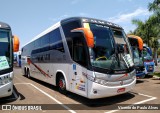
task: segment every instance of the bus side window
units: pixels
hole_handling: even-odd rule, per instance
[[[55,30],[50,32],[50,49],[53,50],[57,50],[63,52],[64,52],[64,48],[62,39],[59,28],[55,29]]]

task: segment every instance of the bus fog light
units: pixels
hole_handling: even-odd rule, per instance
[[[9,93],[11,90],[11,88],[9,88],[8,91]]]
[[[93,93],[96,94],[97,94],[97,90],[93,89]]]

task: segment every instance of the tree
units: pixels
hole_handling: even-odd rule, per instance
[[[140,36],[143,40],[145,44],[146,43],[149,47],[150,46],[149,39],[150,41],[150,37],[152,37],[152,32],[153,34],[152,28],[152,24],[150,20],[150,19],[145,21],[145,22],[142,21],[137,19],[133,19],[135,20],[132,20],[132,23],[136,25],[137,27],[134,31],[133,33],[136,35]]]
[[[154,0],[153,3],[149,3],[148,7],[149,11],[153,11],[154,14],[152,16],[149,21],[150,23],[151,25],[152,23],[153,36],[151,40],[152,44],[152,46],[154,49],[154,58],[156,66],[157,64],[157,52],[159,44],[158,43],[158,39],[160,39],[160,0]]]
[[[158,45],[159,47],[158,39],[154,37],[151,37],[151,40],[149,41],[151,46],[153,49],[153,53],[154,53],[153,57],[154,57],[155,64],[157,67],[157,55]]]
[[[132,34],[137,35],[141,37],[142,38],[144,43],[146,43],[150,48],[150,45],[153,49],[155,63],[157,64],[157,52],[159,44],[158,43],[158,39],[160,39],[160,0],[154,0],[153,3],[149,3],[148,8],[149,11],[153,11],[153,15],[150,16],[149,19],[143,22],[143,21],[136,19],[132,20],[132,23],[138,27],[133,31],[130,33],[134,33]]]
[[[149,3],[148,7],[149,11],[153,11],[155,15],[160,16],[160,0],[154,0],[153,3]]]

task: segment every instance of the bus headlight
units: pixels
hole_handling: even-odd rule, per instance
[[[131,77],[136,76],[136,71],[135,70],[131,72],[130,71],[130,75]]]
[[[92,81],[94,82],[95,81],[95,77],[88,75],[87,74],[87,78]]]
[[[83,72],[82,75],[86,77],[88,79],[94,82],[95,80],[95,75],[90,75]]]
[[[10,73],[3,76],[0,76],[0,85],[4,85],[10,82],[11,80],[12,82],[13,76],[13,72],[11,75]]]
[[[10,75],[10,80],[13,80],[14,76],[13,72],[11,72]]]
[[[97,83],[103,85],[107,85],[107,83],[108,81],[101,79],[96,78],[95,81]]]

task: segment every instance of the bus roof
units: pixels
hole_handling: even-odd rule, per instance
[[[60,22],[63,23],[70,21],[77,20],[82,20],[82,22],[86,22],[93,23],[102,24],[112,27],[116,28],[123,29],[122,27],[117,24],[103,20],[93,18],[83,17],[72,17],[64,19]]]
[[[106,21],[92,18],[84,17],[69,17],[71,18],[67,18],[60,21],[50,27],[35,37],[30,41],[23,46],[21,47],[23,47],[34,41],[42,36],[46,34],[54,29],[55,29],[60,26],[60,24],[66,23],[70,21],[77,20],[82,20],[83,22],[87,22],[101,24],[108,25],[108,26],[120,29],[122,29],[122,27],[116,24]]]
[[[1,22],[0,23],[0,28],[5,29],[11,29],[9,25],[7,23]]]

